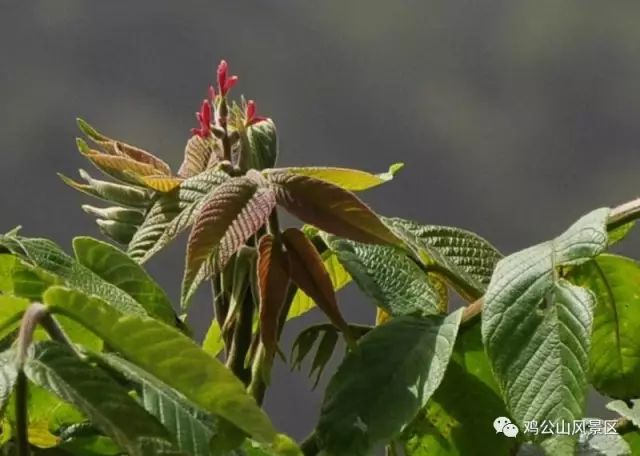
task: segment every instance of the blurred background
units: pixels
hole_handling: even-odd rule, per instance
[[[0,1],[0,232],[21,224],[26,235],[50,237],[68,249],[73,236],[84,234],[98,236],[97,226],[79,208],[89,199],[63,185],[55,171],[74,177],[78,168],[90,166],[75,149],[75,118],[80,115],[104,133],[151,150],[177,168],[198,107],[222,57],[241,81],[234,92],[257,100],[260,113],[274,118],[280,130],[280,165],[327,165],[355,167],[378,172],[397,160],[408,164],[395,181],[362,195],[378,212],[428,223],[454,225],[477,231],[506,254],[557,234],[580,215],[598,206],[614,205],[639,195],[640,146],[640,3],[535,0],[455,1],[340,1],[307,2],[287,0],[233,2],[207,1],[100,2],[79,0]],[[266,406],[277,426],[295,437],[304,437],[315,424],[328,372],[315,393],[304,372],[293,372],[279,360]],[[150,271],[177,300],[183,264],[182,241],[149,262]],[[372,322],[374,307],[352,286],[339,296],[344,315],[358,322]],[[204,296],[194,306],[193,324],[200,333],[205,330],[210,305]],[[302,326],[323,319],[313,311],[285,333],[285,353]],[[590,413],[601,413],[600,401],[593,399]],[[627,244],[627,253],[638,253],[638,241]]]

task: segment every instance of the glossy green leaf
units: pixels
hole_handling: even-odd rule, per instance
[[[591,351],[589,355],[589,371],[590,381],[597,390],[606,395],[617,398],[634,398],[640,396],[640,296],[638,292],[640,281],[640,265],[631,259],[613,255],[601,255],[594,260],[583,264],[569,271],[569,279],[575,284],[591,290],[596,298],[596,304],[591,341]]]
[[[393,179],[396,173],[404,167],[404,163],[395,163],[390,166],[387,172],[376,174],[369,173],[361,170],[344,168],[330,167],[291,167],[280,169],[269,170],[265,173],[273,173],[286,172],[292,174],[312,177],[338,186],[344,189],[352,191],[361,191],[376,187]]]
[[[260,170],[273,167],[276,163],[278,155],[278,141],[276,127],[274,123],[271,119],[266,119],[249,126],[241,135],[241,139],[243,160],[246,160],[245,156],[248,155],[247,166],[249,168]]]
[[[636,222],[632,221],[613,229],[609,231],[609,246],[613,245],[625,239],[630,232],[632,231],[635,226]]]
[[[496,417],[508,415],[493,376],[481,339],[480,325],[477,321],[473,326],[461,329],[457,338],[451,360],[444,378],[427,405],[416,419],[403,434],[404,450],[406,456],[506,456],[511,454],[517,445],[517,441],[495,433],[492,424]]]
[[[523,427],[524,421],[571,421],[583,417],[587,380],[588,356],[593,315],[594,297],[590,292],[558,278],[560,266],[582,264],[600,253],[608,246],[606,225],[609,209],[599,209],[584,216],[559,237],[508,256],[499,262],[485,296],[485,305],[482,315],[482,328],[483,340],[496,378],[506,401],[511,417],[518,426]]]
[[[114,354],[94,355],[101,361],[120,372],[130,380],[142,386],[142,401],[144,408],[161,422],[169,432],[180,450],[190,455],[207,455],[209,450],[209,443],[215,432],[214,418],[203,411],[159,380],[142,369],[120,357]]]
[[[59,277],[69,286],[89,294],[98,296],[118,309],[123,312],[142,315],[146,314],[144,307],[128,294],[116,286],[107,282],[87,268],[78,263],[75,259],[66,254],[61,248],[51,241],[44,239],[13,236],[0,236],[0,244],[14,253],[30,265],[40,268],[49,273]]]
[[[426,265],[430,265],[437,274],[440,267],[449,273],[442,274],[445,279],[468,299],[474,300],[481,296],[485,293],[495,267],[502,256],[493,246],[484,239],[474,233],[457,228],[432,225],[423,225],[407,220],[396,218],[385,218],[384,221],[391,226],[399,237],[406,241],[416,254]]]
[[[169,324],[174,324],[176,317],[175,313],[167,296],[160,286],[132,259],[124,252],[109,244],[87,237],[78,237],[73,240],[73,248],[78,262],[106,281],[126,292],[145,308],[149,314],[156,317]]]
[[[27,299],[19,298],[12,296],[0,295],[0,340],[3,339],[17,328],[23,315],[30,303]]]
[[[440,294],[436,286],[423,270],[410,258],[401,249],[390,246],[364,244],[335,237],[329,235],[326,240],[328,246],[337,256],[339,260],[363,292],[373,300],[376,305],[393,315],[420,314],[426,315],[438,313],[441,308]]]
[[[170,447],[171,443],[167,432],[156,418],[147,412],[128,394],[126,390],[118,385],[107,375],[79,358],[68,348],[56,342],[40,342],[32,347],[24,368],[30,380],[74,405],[88,417],[92,423],[113,439],[124,450],[132,456],[157,454],[150,451],[155,447],[155,440],[162,444],[162,448]]]
[[[329,249],[321,255],[324,266],[329,275],[332,285],[334,291],[338,291],[351,282],[351,277],[339,260],[336,254]],[[298,289],[295,294],[291,304],[287,319],[295,318],[302,315],[315,307],[315,303],[312,298],[307,295],[304,291]]]
[[[0,254],[0,294],[5,293],[9,294],[13,292],[13,273],[16,260],[16,256],[9,254]]]
[[[179,188],[158,197],[147,213],[144,221],[133,237],[128,247],[128,254],[138,262],[143,263],[173,240],[184,230],[192,224],[199,211],[204,200],[209,193],[229,178],[227,174],[221,171],[213,169],[192,177],[182,182]]]
[[[452,353],[461,317],[461,310],[446,317],[440,316],[417,317],[409,316],[397,317],[367,333],[359,342],[357,350],[349,352],[328,385],[317,430],[319,446],[329,454],[337,456],[348,455],[353,456],[368,455],[375,445],[386,443],[399,435],[425,405],[442,381]]]
[[[45,293],[44,301],[53,312],[72,318],[87,327],[103,339],[115,351],[121,353],[123,357],[182,394],[202,409],[226,419],[259,441],[270,443],[275,436],[275,430],[267,417],[245,390],[244,386],[220,361],[208,354],[193,341],[178,331],[150,317],[123,314],[94,297],[89,297],[78,292],[60,287],[52,287]]]
[[[224,341],[222,337],[221,329],[217,321],[214,319],[211,323],[209,328],[205,336],[202,346],[203,350],[212,356],[217,356],[221,352],[224,347]]]

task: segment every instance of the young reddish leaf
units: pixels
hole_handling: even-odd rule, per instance
[[[319,308],[324,312],[335,326],[340,329],[348,341],[354,340],[350,333],[348,324],[342,316],[338,307],[331,280],[320,255],[309,239],[299,229],[289,228],[283,233],[282,237],[287,250],[287,256],[289,260],[291,277],[298,287],[314,300]]]
[[[222,154],[218,146],[219,140],[212,138],[205,138],[195,135],[186,143],[184,155],[184,159],[178,171],[178,175],[185,178],[191,177],[204,171],[219,161]]]
[[[197,284],[193,281],[197,278],[203,278],[202,268],[207,259],[214,255],[216,269],[221,270],[233,254],[265,223],[276,204],[273,190],[267,186],[261,186],[253,179],[249,177],[237,177],[222,184],[213,191],[207,201],[203,206],[195,222],[188,241],[185,275],[183,286],[183,306]]]
[[[267,234],[260,239],[258,247],[258,257],[257,270],[260,300],[260,329],[261,339],[269,359],[274,355],[277,349],[278,328],[279,318],[287,291],[289,279],[288,266],[280,245],[274,243],[273,235]]]
[[[171,170],[168,164],[151,153],[139,148],[110,138],[96,131],[95,129],[82,119],[77,119],[78,125],[81,131],[89,137],[93,142],[102,147],[107,154],[118,156],[127,157],[137,162],[149,165],[157,171],[155,174],[171,175]]]
[[[267,179],[274,184],[278,203],[295,216],[303,221],[330,233],[356,241],[365,243],[402,245],[402,243],[368,206],[367,206],[351,192],[332,184],[312,177],[291,174],[284,169],[279,173],[266,173]]]

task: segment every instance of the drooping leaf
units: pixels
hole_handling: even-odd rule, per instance
[[[292,228],[284,231],[282,237],[285,246],[290,267],[290,274],[292,279],[300,289],[310,296],[336,327],[341,330],[348,340],[353,340],[347,323],[344,319],[338,307],[334,290],[329,274],[325,268],[321,257],[315,247],[302,231]]]
[[[106,281],[126,292],[145,308],[148,313],[171,325],[175,323],[176,316],[168,297],[162,289],[138,264],[122,251],[113,246],[89,237],[78,237],[73,240],[73,248],[78,262]]]
[[[125,245],[130,243],[138,228],[136,225],[112,220],[97,219],[96,222],[101,232],[110,239],[120,244]]]
[[[351,192],[332,184],[312,177],[292,174],[285,172],[265,174],[276,190],[278,204],[282,205],[287,211],[301,220],[332,234],[365,243],[401,245],[402,243],[396,236],[380,219],[375,213]]]
[[[213,417],[203,411],[162,382],[139,367],[114,354],[92,354],[102,362],[122,373],[128,379],[142,386],[142,402],[145,409],[159,420],[169,432],[177,444],[179,449],[190,455],[209,455],[209,443],[215,432],[216,428]]]
[[[481,296],[485,293],[495,267],[502,256],[493,246],[484,239],[474,233],[457,228],[431,225],[421,225],[411,221],[397,218],[384,218],[385,222],[392,227],[398,236],[407,242],[421,260],[427,265],[434,265],[436,274],[439,266],[450,273],[442,276],[467,298],[474,300]],[[468,289],[472,290],[474,296],[468,296]]]
[[[203,138],[195,134],[189,139],[185,148],[184,159],[177,174],[184,178],[190,178],[203,172],[217,163],[222,154],[217,140],[209,138]]]
[[[355,191],[361,191],[376,187],[393,179],[396,173],[404,167],[404,163],[395,163],[390,166],[387,172],[377,174],[373,174],[363,171],[354,169],[331,167],[290,167],[282,169],[276,169],[267,171],[267,173],[279,173],[284,172],[297,175],[312,177],[338,186],[346,190]]]
[[[575,284],[590,290],[595,294],[596,302],[591,340],[591,350],[589,354],[589,378],[592,385],[603,394],[617,398],[634,398],[640,396],[640,297],[638,293],[638,287],[640,283],[640,265],[631,259],[613,255],[600,255],[595,259],[572,269],[567,277]]]
[[[103,339],[114,351],[118,352],[126,359],[176,390],[202,409],[226,419],[259,441],[267,443],[272,441],[275,436],[275,430],[267,417],[254,400],[245,390],[244,386],[220,361],[208,354],[189,338],[178,331],[150,317],[123,314],[95,298],[61,287],[52,287],[45,293],[44,301],[53,313],[64,315],[81,323]]]
[[[60,278],[69,286],[89,294],[96,295],[120,310],[126,313],[146,314],[144,307],[128,294],[116,286],[107,282],[72,258],[53,242],[45,239],[33,238],[27,238],[16,236],[0,236],[0,245],[10,250],[26,262]]]
[[[441,308],[440,294],[432,279],[401,249],[390,246],[363,244],[331,236],[327,236],[326,241],[328,246],[337,256],[339,260],[363,292],[373,300],[376,305],[393,315],[420,314],[425,315],[439,313]]]
[[[461,310],[446,317],[438,316],[418,317],[408,316],[398,317],[370,331],[359,341],[358,349],[348,353],[330,382],[323,402],[319,424],[316,431],[321,448],[329,454],[358,456],[367,455],[376,444],[383,444],[398,436],[426,404],[443,379],[453,348],[461,317]]]
[[[352,281],[351,277],[339,261],[336,254],[330,250],[326,250],[321,256],[323,261],[324,268],[328,272],[331,282],[333,290],[338,291]],[[295,318],[302,315],[313,308],[315,304],[314,300],[302,290],[298,289],[295,294],[288,314],[287,319]]]
[[[496,417],[507,416],[507,412],[491,370],[481,339],[480,325],[477,321],[473,326],[461,329],[456,340],[453,354],[444,378],[430,400],[413,423],[407,428],[402,437],[405,455],[410,456],[482,456],[486,455],[505,456],[510,455],[518,444],[516,440],[495,433],[492,424]]]
[[[325,368],[333,354],[338,341],[338,335],[336,331],[325,329],[325,330],[320,339],[317,350],[312,362],[311,368],[308,376],[313,379],[314,375],[315,376],[313,387],[315,389],[319,382]]]
[[[599,209],[584,216],[559,237],[508,256],[499,262],[485,296],[485,305],[482,315],[482,328],[483,340],[497,381],[505,398],[511,418],[522,428],[525,421],[572,421],[583,417],[594,297],[590,292],[558,278],[558,267],[583,263],[602,252],[607,246],[606,225],[609,209]]]
[[[181,186],[166,194],[161,195],[151,207],[148,212],[144,221],[133,237],[128,247],[128,254],[138,262],[143,263],[178,236],[182,231],[192,224],[208,194],[218,186],[230,178],[227,174],[217,170],[209,170],[182,182]]]
[[[169,434],[158,421],[141,407],[127,392],[104,373],[79,358],[69,348],[52,341],[44,341],[33,346],[24,367],[25,372],[31,381],[74,405],[88,417],[92,423],[113,439],[120,447],[131,455],[149,455],[154,453],[143,450],[143,446],[156,440],[170,446]],[[121,419],[126,416],[126,420]]]
[[[279,318],[287,291],[289,279],[287,260],[282,251],[282,246],[275,242],[272,235],[266,234],[259,240],[258,249],[257,269],[260,301],[260,336],[268,357],[272,357],[277,349]]]
[[[79,172],[80,176],[88,183],[84,184],[76,182],[71,179],[60,174],[57,174],[66,184],[79,191],[102,200],[124,206],[136,208],[147,208],[151,202],[152,192],[137,187],[98,180],[93,178],[85,171],[81,169]]]
[[[122,182],[136,185],[140,184],[140,177],[147,176],[152,176],[156,175],[156,169],[152,166],[135,160],[125,156],[118,156],[106,154],[95,150],[91,150],[83,154],[89,161],[106,174]]]
[[[222,184],[214,190],[203,205],[196,219],[188,241],[185,273],[183,282],[182,303],[185,308],[199,281],[198,278],[204,278],[202,271],[208,259],[213,259],[216,270],[222,270],[231,256],[266,222],[275,205],[275,196],[272,189],[262,185],[250,177],[238,177]]]

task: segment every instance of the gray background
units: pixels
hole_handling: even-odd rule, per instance
[[[260,111],[275,119],[281,136],[281,165],[315,164],[358,167],[378,172],[397,160],[408,164],[396,181],[363,195],[382,214],[465,227],[485,236],[506,253],[555,235],[581,214],[598,206],[616,204],[638,195],[640,87],[640,2],[526,1],[246,1],[166,1],[0,0],[0,231],[22,223],[25,234],[47,236],[68,247],[73,235],[97,235],[96,226],[78,207],[89,199],[65,187],[54,174],[57,170],[74,177],[78,167],[90,168],[74,148],[75,116],[82,116],[106,133],[152,150],[177,168],[197,107],[221,57],[229,60],[232,72],[242,77],[236,92],[257,99]],[[300,439],[315,423],[324,384],[314,394],[304,373],[292,373],[280,362],[266,405],[278,427]],[[150,263],[151,272],[177,297],[183,262],[181,244],[172,247]],[[353,288],[339,296],[345,315],[358,321],[370,322],[374,308]],[[204,328],[209,305],[202,299],[195,306],[197,328]],[[316,313],[303,317],[301,324],[322,319]],[[286,333],[287,345],[299,329],[300,324]],[[630,243],[628,253],[637,253],[636,243]]]

